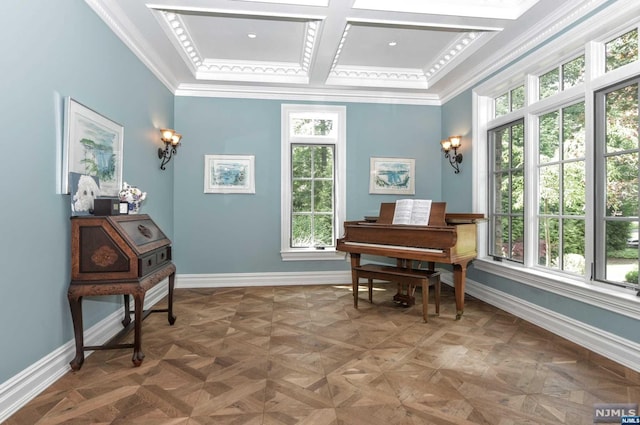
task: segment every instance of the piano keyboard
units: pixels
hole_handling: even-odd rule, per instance
[[[380,248],[387,249],[392,248],[395,250],[399,250],[420,252],[424,252],[441,254],[445,251],[441,249],[426,248],[410,247],[406,246],[390,245],[379,244],[369,243],[355,242],[345,241],[344,244],[346,245],[367,247]]]

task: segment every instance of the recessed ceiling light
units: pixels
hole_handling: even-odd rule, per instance
[[[397,42],[393,41],[392,41],[387,44],[392,47],[393,47],[397,45]]]
[[[252,39],[254,39],[258,36],[254,33],[248,33],[247,36]]]

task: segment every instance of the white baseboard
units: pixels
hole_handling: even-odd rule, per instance
[[[640,373],[640,344],[631,341],[520,299],[467,279],[465,292],[476,298],[539,326],[551,332]],[[69,362],[75,357],[75,341],[71,340],[7,381],[0,385],[0,424],[61,377],[70,371]],[[200,288],[334,284],[351,284],[351,271],[332,272],[256,273],[226,274],[200,274],[180,275],[176,276],[176,288]],[[86,345],[100,345],[112,338],[121,330],[122,311],[118,310],[84,332]],[[150,308],[167,295],[167,285],[160,284],[150,290],[145,298],[145,309]],[[441,270],[443,283],[452,285],[453,277],[450,272]]]
[[[75,340],[72,339],[49,354],[0,385],[0,424],[60,378],[71,371],[69,363],[75,356]],[[124,313],[124,308],[111,314],[84,332],[85,345],[101,345],[113,338],[123,328],[121,323]],[[167,285],[162,282],[147,292],[145,299],[144,308],[148,309],[161,300],[167,295]],[[86,351],[85,357],[90,355],[92,351]]]
[[[176,281],[176,288],[210,288],[260,286],[281,286],[304,285],[335,284],[351,284],[351,272],[347,270],[345,271],[305,272],[299,272],[253,273],[232,273],[210,274],[182,274],[177,276]]]

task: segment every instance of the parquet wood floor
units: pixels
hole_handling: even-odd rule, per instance
[[[396,287],[382,284],[374,292],[374,306],[366,301],[366,291],[362,291],[358,310],[354,310],[349,286],[316,286],[175,290],[176,325],[169,327],[164,314],[150,315],[143,324],[143,350],[146,356],[140,368],[132,367],[130,349],[99,351],[89,356],[80,371],[70,372],[11,417],[5,425],[103,424],[188,425],[230,424],[281,425],[306,424],[320,425],[517,424],[593,424],[593,403],[636,403],[640,398],[640,374],[619,365],[496,308],[467,296],[463,320],[455,321],[455,306],[452,289],[443,285],[441,316],[430,315],[428,324],[423,323],[420,301],[412,308],[397,307],[391,300]]]

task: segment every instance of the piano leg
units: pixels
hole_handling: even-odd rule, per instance
[[[359,281],[357,272],[355,268],[360,266],[361,255],[357,253],[351,253],[350,256],[351,261],[352,281],[352,291],[354,299],[354,308],[358,309],[358,297]]]
[[[466,272],[468,263],[466,262],[462,264],[453,264],[454,290],[455,288],[456,314],[456,320],[460,320],[463,314],[464,310],[464,296],[465,292]]]

